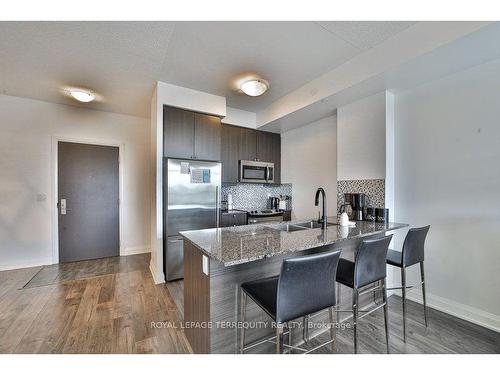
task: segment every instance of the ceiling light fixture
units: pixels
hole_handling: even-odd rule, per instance
[[[255,97],[263,94],[267,91],[269,87],[269,83],[266,81],[262,79],[252,79],[246,81],[241,84],[240,89],[247,95]]]
[[[81,102],[87,103],[92,101],[95,100],[95,95],[92,93],[88,91],[80,90],[75,90],[71,89],[73,90],[69,90],[70,95],[75,99]]]

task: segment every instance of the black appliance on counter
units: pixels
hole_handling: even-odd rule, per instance
[[[277,197],[269,197],[268,200],[268,208],[273,210],[277,210],[279,209],[279,205],[280,199]]]
[[[366,205],[366,195],[363,193],[345,193],[344,198],[345,204],[349,205],[352,209],[351,215],[349,217],[350,220],[355,220],[360,221],[364,219],[364,212]]]

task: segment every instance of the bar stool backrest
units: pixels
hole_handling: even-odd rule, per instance
[[[389,244],[392,238],[392,234],[378,239],[368,240],[364,240],[357,251],[355,260],[354,279],[354,287],[359,288],[383,279],[386,277],[386,260]]]
[[[276,318],[276,323],[280,324],[327,308],[335,305],[336,298],[335,291],[335,281],[337,267],[341,251],[337,250],[283,260],[278,284]]]
[[[406,267],[424,261],[424,246],[426,237],[430,227],[430,224],[428,226],[410,229],[407,234],[405,238],[402,250],[403,261],[403,265]]]

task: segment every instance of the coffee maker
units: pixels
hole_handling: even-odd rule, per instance
[[[360,221],[364,219],[364,211],[366,204],[366,197],[364,193],[345,193],[344,198],[345,204],[350,205],[352,209],[350,216],[349,214],[349,219],[352,220]]]
[[[277,197],[269,197],[268,200],[268,208],[274,210],[278,210],[279,208],[280,199]]]

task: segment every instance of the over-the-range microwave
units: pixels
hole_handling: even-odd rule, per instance
[[[262,183],[274,183],[274,163],[266,162],[243,160],[239,160],[239,182]]]

